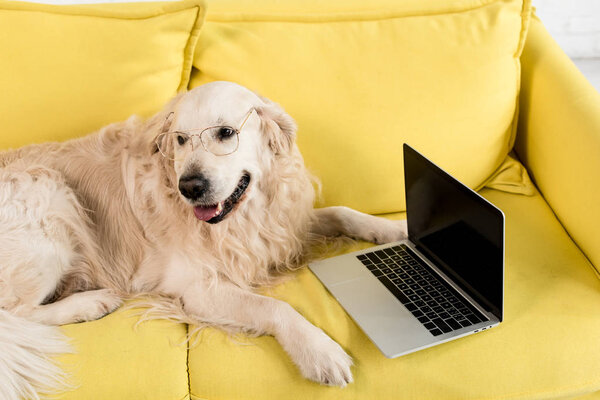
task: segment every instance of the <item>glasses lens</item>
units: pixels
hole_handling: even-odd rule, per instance
[[[213,127],[205,130],[202,134],[201,138],[204,148],[208,151],[216,155],[227,155],[236,151],[238,147],[238,132],[233,128],[226,126],[221,126],[217,127]]]
[[[174,132],[167,132],[159,135],[156,140],[156,144],[159,151],[166,159],[174,160],[174,147],[178,147],[185,146],[189,145],[190,141],[190,136],[184,133]]]
[[[168,143],[170,140],[170,134],[168,133],[163,133],[159,135],[158,135],[155,142],[160,153],[166,158],[171,158],[169,155]]]

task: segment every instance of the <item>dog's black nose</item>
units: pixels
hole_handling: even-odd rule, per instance
[[[202,197],[208,189],[209,185],[209,181],[201,175],[188,175],[180,177],[178,188],[182,195],[187,198],[191,200],[196,200]]]

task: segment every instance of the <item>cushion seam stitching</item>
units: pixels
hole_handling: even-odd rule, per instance
[[[9,3],[0,2],[0,11],[24,12],[71,16],[76,17],[94,17],[108,19],[131,20],[142,20],[155,18],[170,14],[173,14],[189,10],[193,8],[201,8],[204,4],[203,0],[182,0],[179,2],[168,3],[163,10],[155,10],[137,15],[132,10],[132,15],[127,16],[126,14],[120,15],[114,12],[101,10],[94,8],[85,9],[86,4],[71,7],[67,6],[58,6],[54,4],[26,3],[27,5],[32,4],[41,7],[21,8],[17,6],[24,4],[16,1],[14,6]]]
[[[389,14],[377,15],[362,15],[358,13],[354,14],[350,13],[334,15],[325,14],[317,15],[312,14],[310,15],[297,16],[277,14],[269,15],[236,14],[218,13],[207,15],[206,20],[210,22],[233,22],[242,23],[246,22],[250,23],[255,22],[259,23],[268,22],[310,23],[350,22],[364,22],[415,17],[425,17],[445,15],[464,13],[481,9],[496,3],[501,2],[501,0],[483,0],[479,5],[469,8],[454,10],[448,10],[434,11],[427,13],[414,13],[390,12]]]

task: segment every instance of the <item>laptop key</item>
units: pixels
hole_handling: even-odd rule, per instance
[[[441,312],[443,313],[439,313],[440,318],[445,319],[449,318],[451,316],[446,312]]]
[[[421,311],[425,312],[423,313],[428,313],[432,311],[430,307],[426,306],[422,306],[424,307],[421,307]]]
[[[439,329],[441,329],[445,334],[453,330],[440,318],[435,318],[437,319],[433,319],[433,321]]]
[[[398,285],[399,289],[403,290],[408,288],[408,285],[406,283],[402,283]],[[395,281],[394,283],[396,283]]]
[[[462,320],[460,320],[459,323],[460,323],[462,327],[467,327],[473,325],[471,322],[466,319]]]
[[[419,285],[416,283],[410,285],[411,289],[417,290],[420,289],[420,285]]]
[[[366,256],[374,263],[380,263],[380,261],[378,257],[373,253],[367,253]]]
[[[382,250],[389,256],[391,256],[395,255],[395,251],[393,249],[389,248],[385,249]]]
[[[424,315],[422,311],[418,310],[413,310],[415,311],[412,311],[413,316],[417,317],[417,318],[422,316]]]
[[[439,329],[431,329],[430,332],[432,335],[437,336],[441,335],[443,332]]]
[[[436,313],[431,311],[432,312],[426,312],[426,316],[431,319],[436,318],[437,314]]]
[[[415,292],[411,289],[407,289],[403,290],[403,293],[407,295],[407,296],[409,295],[413,295],[414,293]]]
[[[418,295],[414,294],[410,295],[408,295],[408,297],[411,301],[415,301],[415,302],[419,300],[421,298]]]
[[[377,277],[395,297],[403,304],[410,303],[410,300],[385,276],[383,276]]]
[[[432,300],[431,296],[427,295],[423,295],[422,297],[421,295],[421,299],[425,301],[429,301]]]
[[[435,324],[431,322],[428,322],[423,325],[429,330],[434,329],[436,328]]]
[[[363,254],[359,255],[358,254],[357,258],[362,261],[364,261],[368,260],[368,259],[367,255]]]
[[[402,280],[399,278],[393,278],[392,281],[394,284],[399,286],[399,288],[402,284]]]
[[[383,276],[383,272],[382,272],[379,270],[373,270],[372,272],[375,276],[379,278],[379,277]]]
[[[424,324],[425,323],[429,322],[429,319],[425,316],[421,316],[423,317],[418,317],[418,320],[422,323]]]
[[[366,265],[367,268],[371,271],[377,270],[378,269],[377,266],[371,263],[371,264]]]
[[[418,306],[416,307],[422,308],[426,305],[425,304],[423,301],[419,300],[417,301],[415,301],[414,304]]]
[[[432,307],[438,306],[437,305],[438,303],[434,300],[431,300],[427,301],[427,304]],[[423,300],[425,300],[424,298]]]
[[[386,253],[385,252],[381,250],[378,250],[374,252],[380,259],[386,258],[388,257]]]
[[[413,311],[417,310],[417,306],[415,306],[415,305],[411,303],[407,303],[405,304],[403,303],[406,308],[410,311],[412,312]]]
[[[466,316],[468,320],[474,324],[479,322],[481,321],[478,317],[473,314],[467,314]]]
[[[456,330],[461,328],[461,326],[458,322],[451,318],[450,319],[446,319],[444,320],[452,329]]]

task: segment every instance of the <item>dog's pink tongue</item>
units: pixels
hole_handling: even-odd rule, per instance
[[[197,206],[193,208],[195,216],[200,220],[205,221],[206,221],[210,220],[218,214],[218,206],[206,207]]]

